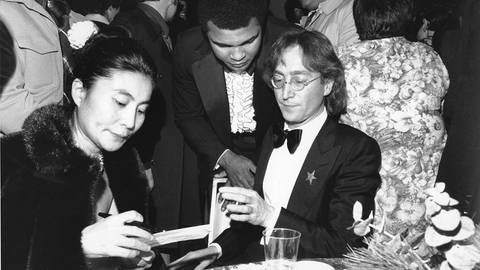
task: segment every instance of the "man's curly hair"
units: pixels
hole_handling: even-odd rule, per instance
[[[234,30],[248,26],[251,19],[256,18],[261,25],[263,25],[268,9],[267,0],[200,0],[198,8],[198,13],[200,25],[205,32],[207,32],[207,22],[210,21],[221,29]]]

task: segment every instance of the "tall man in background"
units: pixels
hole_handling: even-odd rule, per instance
[[[235,186],[252,187],[259,147],[268,126],[279,113],[273,94],[262,79],[263,63],[265,56],[274,40],[281,34],[294,26],[289,23],[266,17],[267,11],[267,4],[265,0],[204,0],[199,3],[199,16],[200,26],[189,30],[180,35],[174,54],[174,101],[176,122],[189,144],[197,154],[206,178],[202,183],[205,187],[212,178],[214,169],[220,167],[225,171],[230,183]]]

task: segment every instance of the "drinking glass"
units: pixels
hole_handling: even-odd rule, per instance
[[[267,229],[263,231],[263,236],[264,250],[267,270],[289,270],[293,269],[293,265],[297,258],[298,249],[300,241],[301,233],[297,231],[292,229],[282,228],[275,228],[271,229]]]

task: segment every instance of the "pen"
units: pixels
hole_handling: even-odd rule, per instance
[[[153,233],[153,230],[147,227],[144,223],[137,221],[133,221],[129,222],[125,222],[124,224],[130,226],[135,226],[146,231],[150,233]],[[99,212],[98,215],[99,216],[103,218],[107,218],[108,217],[112,215],[107,213],[101,212]]]

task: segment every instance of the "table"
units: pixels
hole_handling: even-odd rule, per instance
[[[341,270],[345,269],[344,263],[343,263],[345,259],[341,258],[313,258],[307,260],[312,260],[326,263],[330,265],[336,269],[337,270]],[[208,268],[211,270],[234,270],[239,265],[228,265],[230,266],[225,266],[212,268]],[[255,264],[261,265],[261,262],[256,262]]]

